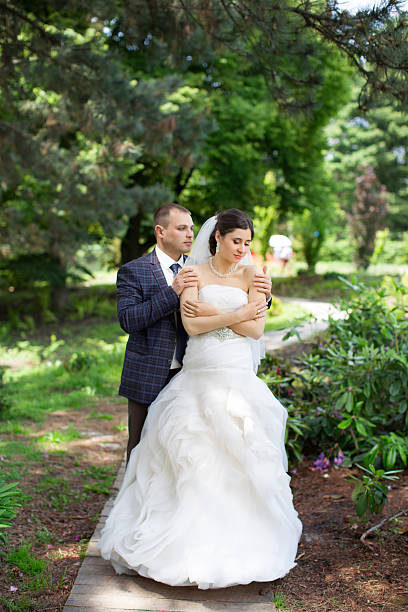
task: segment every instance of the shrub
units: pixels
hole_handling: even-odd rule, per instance
[[[387,469],[406,466],[408,451],[408,310],[404,303],[405,288],[395,281],[388,281],[385,287],[375,289],[355,284],[353,295],[339,305],[346,314],[345,319],[330,319],[325,343],[314,344],[313,350],[296,359],[293,364],[282,364],[269,358],[262,366],[265,378],[274,393],[279,389],[279,396],[289,411],[288,430],[288,451],[297,458],[302,452],[331,454],[337,447],[352,461]]]
[[[0,419],[4,413],[5,413],[8,406],[8,402],[6,390],[6,386],[4,382],[5,367],[4,366],[0,366]]]
[[[369,512],[376,515],[382,511],[387,500],[388,492],[388,486],[383,483],[382,480],[396,480],[396,471],[385,472],[384,470],[376,470],[371,463],[368,470],[362,466],[358,466],[363,472],[361,477],[351,473],[348,477],[357,482],[352,493],[352,498],[355,505],[356,513],[360,517]]]
[[[6,484],[4,481],[0,480],[0,540],[4,545],[6,542],[6,536],[4,530],[10,527],[13,519],[17,514],[17,508],[21,506],[19,499],[21,495],[21,490],[17,488],[18,484],[17,482]]]

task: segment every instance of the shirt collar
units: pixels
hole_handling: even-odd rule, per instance
[[[156,245],[155,250],[159,262],[163,269],[170,268],[171,264],[178,263],[181,268],[184,264],[184,260],[183,253],[180,257],[179,260],[176,261],[164,252]]]

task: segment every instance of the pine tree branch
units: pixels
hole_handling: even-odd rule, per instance
[[[12,16],[22,20],[29,24],[40,33],[43,38],[49,39],[49,41],[54,43],[59,42],[59,38],[51,33],[46,31],[42,25],[38,21],[34,20],[29,17],[24,13],[20,11],[9,3],[0,2],[0,10],[3,10],[5,14],[9,13]]]

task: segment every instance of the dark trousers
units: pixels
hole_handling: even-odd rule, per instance
[[[139,443],[144,423],[148,414],[149,404],[142,404],[129,399],[128,400],[128,431],[129,435],[127,449],[127,463],[129,460],[131,452],[135,446]],[[180,367],[176,369],[171,369],[165,384],[166,386],[171,379],[171,378],[180,371]]]

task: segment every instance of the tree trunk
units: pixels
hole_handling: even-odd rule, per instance
[[[122,240],[121,247],[121,265],[122,265],[134,259],[141,257],[145,252],[153,243],[152,241],[145,242],[141,245],[140,240],[141,223],[143,215],[141,212],[136,215],[130,217],[127,231]]]

